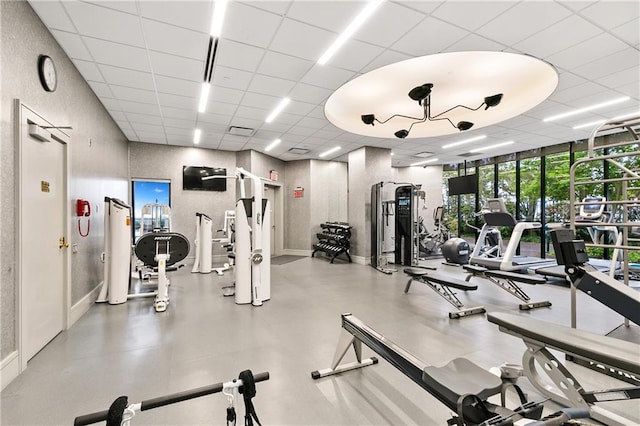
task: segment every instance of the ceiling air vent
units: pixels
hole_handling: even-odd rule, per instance
[[[233,135],[239,136],[250,137],[255,133],[255,129],[251,128],[242,127],[236,126],[230,126],[227,132],[228,134]]]
[[[433,156],[435,154],[432,152],[421,152],[416,154],[415,153],[415,157],[426,158]]]
[[[470,152],[466,153],[458,154],[459,157],[470,157],[480,154],[478,153],[473,153]]]
[[[309,149],[299,148],[291,148],[286,152],[297,155],[301,155],[305,154],[309,152]]]

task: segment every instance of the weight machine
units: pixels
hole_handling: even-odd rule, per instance
[[[206,214],[196,212],[195,260],[192,269],[191,273],[210,273],[213,269],[220,277],[225,271],[230,270],[233,264],[231,255],[229,258],[229,263],[225,263],[223,267],[219,268],[212,268],[212,245],[207,243],[208,242],[219,244],[228,251],[228,255],[233,252],[235,212],[233,209],[225,211],[223,228],[217,231],[225,233],[225,237],[221,238],[213,238],[213,220]]]
[[[235,303],[240,304],[246,304],[250,303],[254,306],[260,306],[265,301],[270,299],[270,232],[271,222],[269,201],[263,198],[264,190],[264,181],[270,181],[251,173],[237,166],[235,176],[211,176],[202,178],[203,180],[219,178],[228,179],[239,179],[240,197],[236,204],[234,221],[235,229],[235,265],[234,269],[235,279]],[[245,185],[247,178],[251,181],[252,193],[250,198],[247,197]]]

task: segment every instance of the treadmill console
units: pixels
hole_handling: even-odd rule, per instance
[[[594,204],[581,205],[579,214],[580,218],[579,219],[592,221],[600,219],[604,213],[606,198],[602,196],[595,196],[593,197],[586,197],[581,201],[584,203],[592,203]]]

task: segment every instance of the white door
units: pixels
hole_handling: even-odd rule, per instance
[[[270,210],[271,223],[270,238],[270,251],[272,257],[276,255],[276,238],[277,210],[276,202],[275,197],[275,188],[268,185],[264,185],[265,191],[264,197],[269,200]]]
[[[65,295],[66,249],[65,245],[66,189],[66,144],[50,136],[47,141],[40,140],[30,134],[29,123],[47,127],[47,122],[25,106],[21,106],[19,147],[20,159],[19,252],[21,308],[21,349],[23,366],[30,359],[64,328],[65,312]]]

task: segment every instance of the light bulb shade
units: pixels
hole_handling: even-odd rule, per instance
[[[403,139],[407,137],[409,133],[407,130],[403,129],[394,133],[394,135],[398,138]]]
[[[426,98],[431,94],[431,90],[434,85],[430,83],[427,83],[420,86],[415,87],[407,94],[412,100],[420,102]]]
[[[364,124],[369,125],[373,125],[375,120],[375,115],[373,114],[367,114],[365,115],[361,115],[361,119]]]
[[[490,96],[484,98],[485,108],[486,111],[488,108],[497,106],[501,101],[503,95],[502,93]]]
[[[456,126],[460,131],[464,131],[468,130],[473,127],[474,123],[466,121],[459,121]]]

